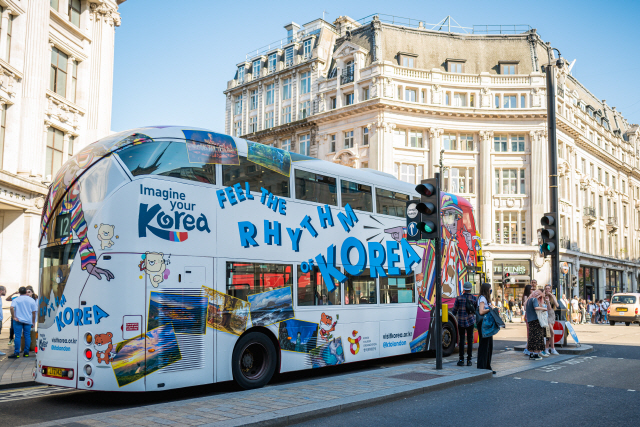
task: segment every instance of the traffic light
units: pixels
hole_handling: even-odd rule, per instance
[[[559,253],[558,252],[557,219],[556,213],[545,213],[541,220],[542,229],[541,230],[541,237],[542,241],[541,248],[541,252],[545,257]]]
[[[422,183],[416,186],[416,190],[421,196],[420,202],[417,205],[417,209],[420,214],[420,221],[416,224],[422,240],[439,238],[440,234],[440,198],[439,183],[435,177],[430,179],[422,180]]]
[[[577,279],[578,279],[576,275],[573,275],[572,278],[572,287],[576,287],[578,286]]]
[[[503,269],[503,286],[504,284],[507,288],[511,282],[510,275],[511,277],[511,273],[506,272],[505,273]]]

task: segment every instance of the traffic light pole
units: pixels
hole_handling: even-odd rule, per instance
[[[434,242],[435,246],[435,282],[436,304],[436,309],[431,311],[436,313],[435,329],[436,370],[443,369],[442,365],[443,361],[442,334],[442,293],[441,274],[442,270],[441,255],[441,238],[442,233],[441,222],[441,213],[440,182],[440,173],[435,173],[434,176],[437,183],[436,187],[437,189],[437,222],[436,226],[437,232],[437,236]]]
[[[551,62],[551,58],[549,53],[549,64],[545,67],[546,75],[548,137],[549,169],[549,177],[550,211],[556,214],[556,221],[559,220],[558,213],[558,161],[557,157],[558,153],[557,144],[556,117],[556,98],[555,75],[555,67]],[[560,273],[559,244],[551,254],[551,284],[556,297],[560,297],[560,289],[559,285]]]

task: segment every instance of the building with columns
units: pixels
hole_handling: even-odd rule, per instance
[[[6,287],[9,294],[21,286],[32,285],[36,290],[38,285],[39,254],[38,245],[40,217],[48,187],[60,166],[72,155],[86,145],[110,133],[115,28],[121,24],[117,6],[125,0],[0,0],[1,19],[0,24],[0,284]]]
[[[538,254],[539,219],[549,210],[548,147],[546,124],[546,88],[544,66],[553,55],[548,44],[530,26],[483,26],[456,33],[429,29],[417,20],[399,26],[397,18],[373,16],[357,21],[343,15],[331,24],[319,19],[301,27],[294,23],[286,25],[287,38],[248,54],[237,66],[234,78],[228,82],[225,122],[227,133],[356,168],[374,168],[413,184],[440,171],[444,190],[467,198],[473,205],[483,244],[483,267],[497,294],[519,299],[525,286],[534,278],[541,285],[550,281],[549,261]],[[640,211],[639,126],[627,123],[622,114],[599,99],[572,76],[568,65],[558,72],[558,123],[560,194],[560,230],[563,292],[593,299],[602,299],[614,292],[636,290],[640,265]],[[502,287],[502,271],[512,273],[515,283]]]

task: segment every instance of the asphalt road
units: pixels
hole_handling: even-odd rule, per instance
[[[522,425],[544,424],[548,425],[612,425],[617,421],[627,424],[640,417],[640,410],[640,363],[640,327],[608,326],[576,327],[586,342],[594,343],[595,352],[587,356],[536,369],[533,361],[531,370],[517,374],[385,404],[361,410],[328,416],[307,425],[386,425],[396,425],[400,422],[416,422],[422,425],[433,425],[458,419],[465,424],[496,426],[496,420]],[[152,404],[238,391],[234,383],[222,383],[214,385],[147,393],[111,393],[78,391],[45,386],[0,391],[0,425],[17,426]],[[416,362],[416,354],[284,375],[274,379],[273,384],[300,382],[345,372],[363,371]],[[494,351],[500,351],[523,342],[524,325],[508,324],[494,343]],[[534,417],[533,407],[545,409],[544,422],[522,421],[522,417]],[[478,415],[485,411],[489,415],[483,419]]]

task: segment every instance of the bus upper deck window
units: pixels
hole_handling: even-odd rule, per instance
[[[404,218],[405,216],[406,202],[410,200],[409,196],[405,194],[399,193],[393,191],[376,188],[376,195],[377,213]]]
[[[262,187],[269,191],[276,196],[283,197],[290,197],[289,186],[289,177],[252,162],[243,156],[240,156],[240,165],[223,165],[223,186],[232,186],[239,182],[244,186],[244,182],[249,182],[250,190],[255,192],[260,193]]]
[[[322,175],[311,172],[300,170],[295,170],[296,199],[315,202],[323,204],[337,205],[337,197],[336,178]]]
[[[344,180],[341,180],[341,197],[343,207],[349,204],[354,209],[369,212],[373,212],[372,195],[372,187],[370,186]]]
[[[187,149],[187,143],[183,141],[164,141],[156,140],[156,141],[128,147],[118,152],[119,156],[133,175],[154,175],[167,176],[210,184],[215,184],[215,164],[195,163],[190,162]]]

